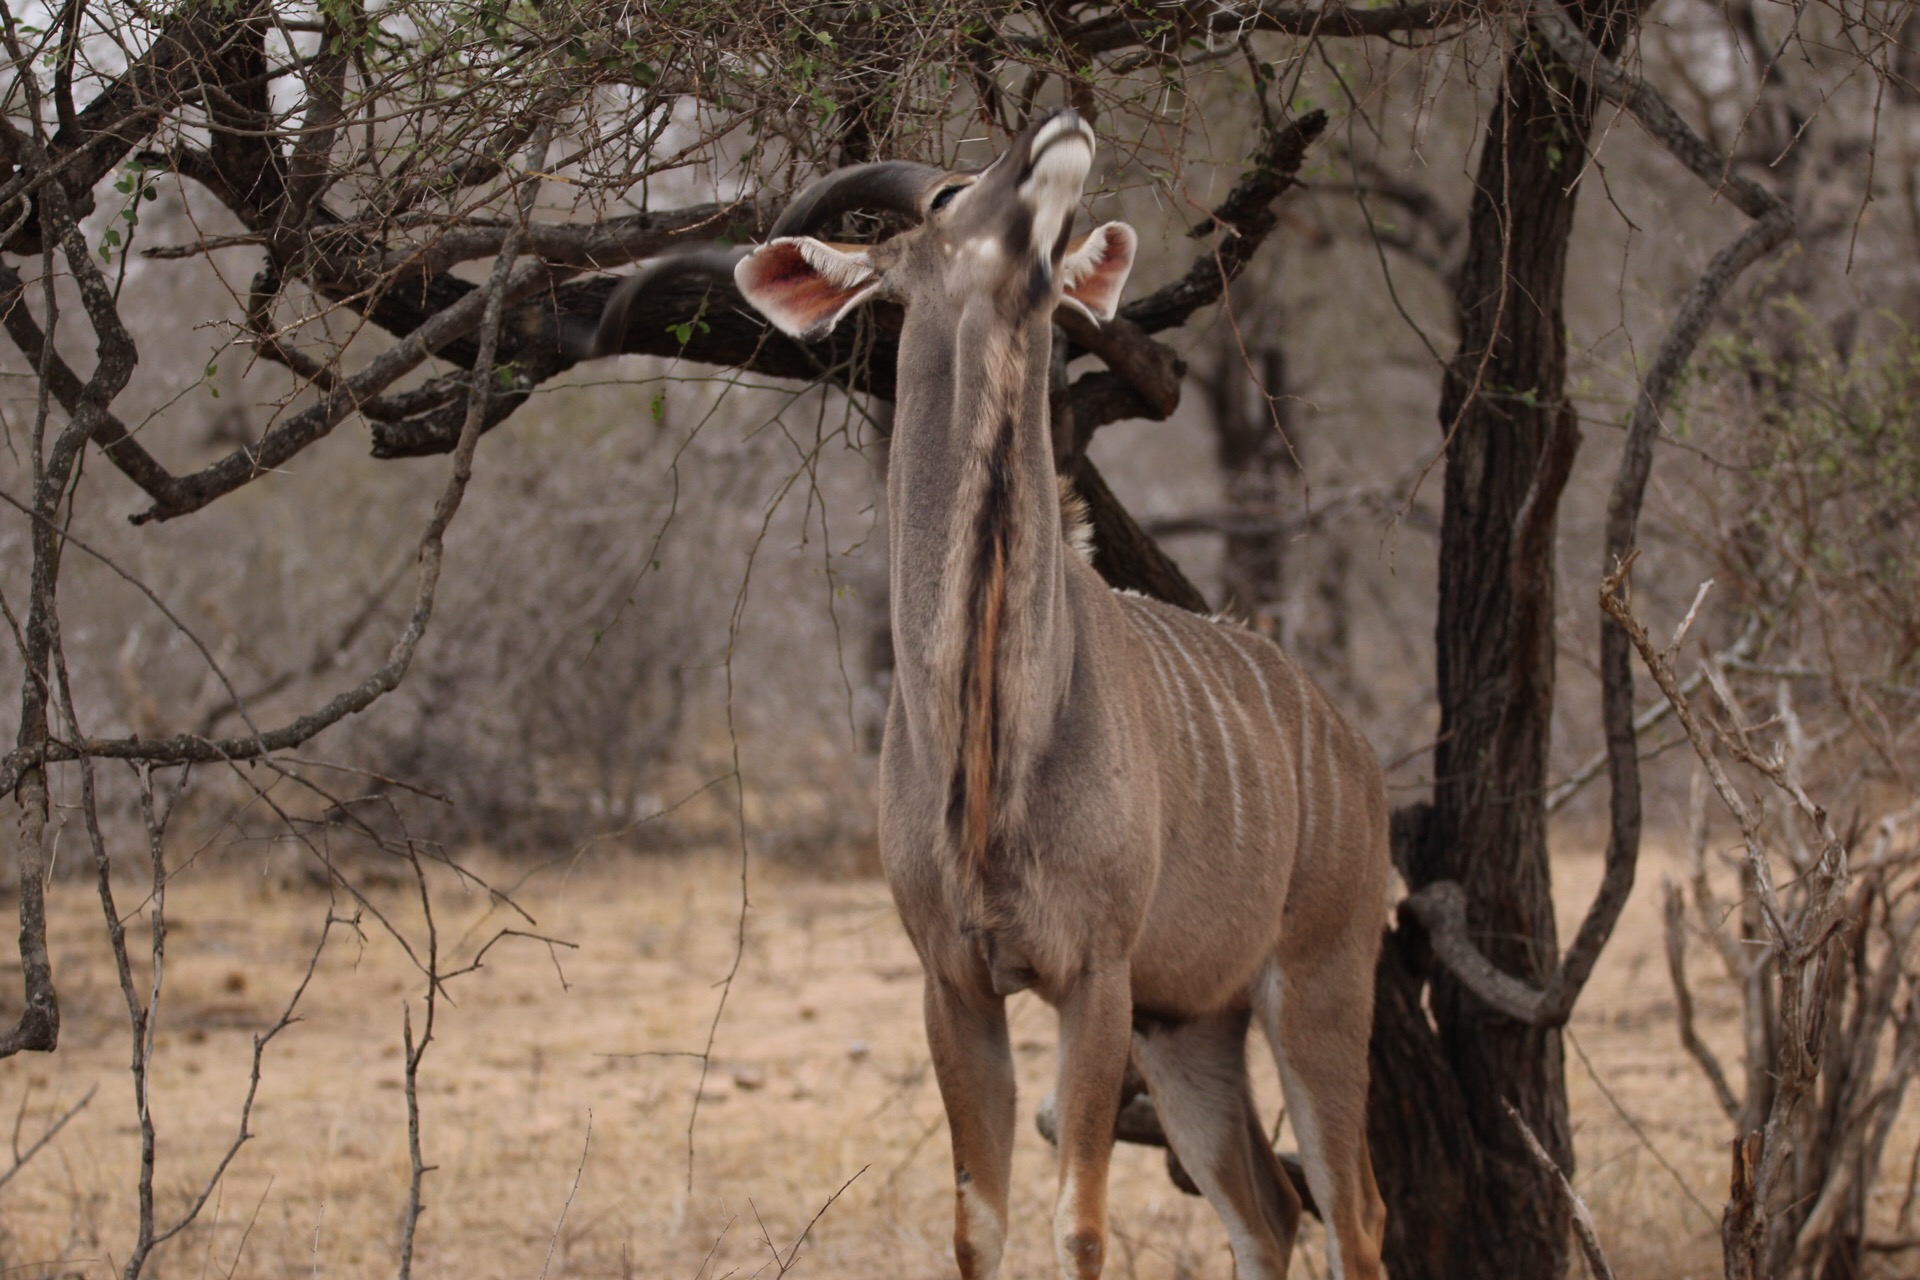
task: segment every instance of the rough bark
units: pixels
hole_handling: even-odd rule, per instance
[[[1567,250],[1595,96],[1541,42],[1531,39],[1511,53],[1487,126],[1470,218],[1468,250],[1454,289],[1462,341],[1445,374],[1439,425],[1449,436],[1435,640],[1442,718],[1432,810],[1402,825],[1400,865],[1412,890],[1449,879],[1464,889],[1471,937],[1498,968],[1540,988],[1552,977],[1559,957],[1547,854],[1544,798],[1553,695],[1554,517],[1580,435],[1565,390],[1564,288]],[[1488,1006],[1444,969],[1429,969],[1412,940],[1396,939],[1383,957],[1374,1054],[1372,1145],[1389,1206],[1387,1264],[1395,1278],[1561,1276],[1567,1264],[1567,1214],[1553,1180],[1530,1155],[1501,1101],[1512,1102],[1562,1170],[1573,1169],[1559,1031],[1524,1025]],[[1594,5],[1584,15],[1597,45],[1610,51],[1635,15]],[[1417,996],[1423,970],[1430,986],[1425,1010]]]

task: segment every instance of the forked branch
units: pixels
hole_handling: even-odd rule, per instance
[[[1761,1128],[1736,1135],[1731,1190],[1722,1230],[1728,1275],[1739,1280],[1777,1272],[1783,1262],[1780,1228],[1790,1231],[1783,1245],[1791,1254],[1806,1255],[1827,1238],[1827,1228],[1847,1196],[1854,1162],[1845,1152],[1865,1152],[1882,1113],[1869,1096],[1860,1097],[1835,1134],[1845,1148],[1830,1160],[1795,1152],[1794,1121],[1825,1070],[1847,1071],[1848,1062],[1832,1063],[1832,1050],[1847,1038],[1837,1020],[1850,963],[1863,976],[1867,971],[1864,943],[1872,892],[1850,912],[1846,892],[1850,877],[1847,850],[1824,810],[1806,794],[1785,746],[1763,756],[1749,746],[1738,708],[1721,680],[1714,686],[1735,726],[1710,733],[1681,691],[1672,663],[1674,647],[1657,648],[1626,602],[1625,583],[1634,558],[1629,556],[1607,578],[1601,590],[1601,607],[1621,629],[1669,701],[1716,793],[1739,826],[1745,850],[1746,881],[1757,896],[1774,982],[1769,1018],[1773,1053],[1766,1067],[1770,1096]],[[1718,756],[1722,749],[1747,765],[1785,796],[1819,838],[1820,848],[1789,886],[1795,903],[1788,909],[1774,881],[1763,815],[1729,778]],[[1839,1169],[1839,1178],[1823,1172],[1811,1207],[1798,1195],[1778,1204],[1775,1189],[1789,1163]],[[1893,1071],[1876,1093],[1902,1088],[1913,1067],[1911,1039],[1896,1051]],[[1851,1024],[1870,1028],[1869,1044],[1881,1025],[1865,1012],[1874,1001],[1857,997]],[[1760,1123],[1747,1107],[1742,1109],[1743,1123]],[[1902,938],[1893,946],[1896,956],[1906,951]]]
[[[1679,378],[1729,288],[1748,267],[1787,241],[1796,226],[1791,209],[1765,188],[1731,173],[1728,163],[1692,131],[1658,92],[1606,59],[1563,13],[1548,10],[1533,21],[1556,54],[1604,97],[1623,106],[1695,173],[1732,193],[1735,204],[1758,220],[1716,255],[1685,298],[1638,390],[1608,507],[1606,563],[1623,566],[1630,560],[1661,419]],[[1477,996],[1509,1016],[1539,1027],[1565,1024],[1629,897],[1636,875],[1641,819],[1639,768],[1630,648],[1622,627],[1603,622],[1601,640],[1602,707],[1610,785],[1609,837],[1602,883],[1573,940],[1544,988],[1537,990],[1494,967],[1468,934],[1464,898],[1455,886],[1437,882],[1410,896],[1406,904],[1433,935],[1436,954]]]

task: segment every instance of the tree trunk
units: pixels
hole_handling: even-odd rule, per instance
[[[1593,107],[1592,94],[1535,42],[1509,56],[1502,92],[1491,109],[1471,213],[1467,256],[1455,285],[1462,343],[1445,376],[1439,425],[1449,433],[1435,653],[1442,714],[1432,805],[1405,811],[1396,823],[1396,858],[1411,889],[1453,879],[1465,888],[1475,940],[1493,962],[1521,979],[1543,986],[1559,958],[1545,832],[1544,790],[1553,699],[1555,513],[1580,436],[1565,394],[1565,334],[1562,306],[1567,250]],[[1565,1171],[1573,1168],[1559,1032],[1524,1026],[1491,1010],[1430,961],[1413,929],[1404,925],[1382,954],[1373,1056],[1372,1150],[1388,1206],[1387,1269],[1396,1279],[1560,1277],[1567,1263],[1567,1216],[1551,1178],[1530,1159],[1500,1102],[1512,1101]],[[1615,9],[1612,32],[1595,6],[1588,26],[1604,49],[1613,47],[1634,14]]]

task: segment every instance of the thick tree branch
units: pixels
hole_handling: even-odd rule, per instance
[[[57,351],[46,351],[44,334],[25,305],[25,284],[12,266],[0,261],[0,323],[27,361],[37,368],[44,368],[48,391],[69,415],[77,415],[85,390],[82,381]],[[174,478],[129,432],[118,417],[102,407],[94,414],[93,441],[114,465],[158,503],[172,501],[175,495]]]
[[[1063,32],[1059,40],[1090,56],[1138,46],[1174,53],[1187,37],[1205,30],[1229,38],[1255,30],[1309,37],[1350,38],[1377,37],[1409,32],[1436,31],[1466,23],[1480,13],[1481,6],[1468,0],[1424,0],[1418,3],[1362,8],[1341,3],[1318,5],[1264,3],[1245,11],[1216,5],[1192,3],[1153,7],[1137,17],[1126,13],[1098,19]],[[1053,49],[1053,44],[1040,38],[1022,43],[1039,51]]]
[[[159,503],[131,518],[136,524],[186,515],[275,469],[324,436],[359,405],[426,360],[448,342],[477,328],[489,306],[501,306],[501,300],[477,289],[421,325],[355,375],[338,381],[316,404],[275,426],[261,439],[234,452],[198,472],[176,479],[171,502]],[[504,298],[517,301],[549,287],[554,275],[545,264],[536,262],[520,266],[504,284]]]
[[[1435,957],[1481,1001],[1515,1021],[1530,1026],[1548,1025],[1542,991],[1496,967],[1473,941],[1464,889],[1454,880],[1439,880],[1422,887],[1401,902],[1401,911],[1410,911],[1426,931]]]
[[[1094,536],[1094,567],[1110,585],[1120,589],[1135,590],[1200,614],[1212,611],[1204,597],[1163,550],[1138,525],[1114,495],[1090,459],[1081,456],[1072,477],[1075,490],[1087,505]]]
[[[1222,234],[1210,252],[1198,258],[1178,280],[1121,308],[1120,317],[1150,334],[1182,324],[1196,311],[1221,299],[1226,289],[1251,260],[1279,220],[1271,203],[1294,183],[1307,149],[1326,129],[1326,112],[1315,110],[1288,121],[1269,133],[1251,168],[1210,217],[1191,229],[1196,238],[1219,230]]]
[[[48,181],[59,181],[76,218],[92,212],[94,186],[150,133],[156,121],[184,101],[193,99],[205,85],[205,68],[225,57],[229,48],[254,26],[259,3],[255,0],[236,9],[202,2],[175,6],[150,45],[126,70],[112,80],[70,122],[65,120],[46,145],[45,164],[24,165],[0,189],[0,205]],[[0,249],[24,255],[38,253],[42,246],[37,219],[28,219]]]
[[[1533,12],[1530,24],[1548,46],[1603,98],[1624,108],[1679,161],[1717,193],[1724,190],[1735,205],[1750,217],[1760,221],[1786,208],[1777,195],[1733,171],[1731,163],[1689,127],[1667,100],[1642,79],[1626,72],[1594,46],[1564,9],[1551,7]]]

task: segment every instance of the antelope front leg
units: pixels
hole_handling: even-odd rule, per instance
[[[925,1011],[929,1046],[950,1128],[956,1189],[954,1253],[963,1280],[996,1280],[1004,1247],[1015,1120],[1015,1080],[1003,998],[988,991],[964,990],[929,974],[926,982]]]
[[[1121,1090],[1130,1052],[1132,1003],[1128,970],[1123,964],[1089,969],[1070,996],[1060,1004],[1060,1058],[1057,1090],[1060,1181],[1054,1227],[1056,1255],[1065,1280],[1095,1280],[1101,1273],[1106,1235],[1106,1199],[1108,1171]]]

